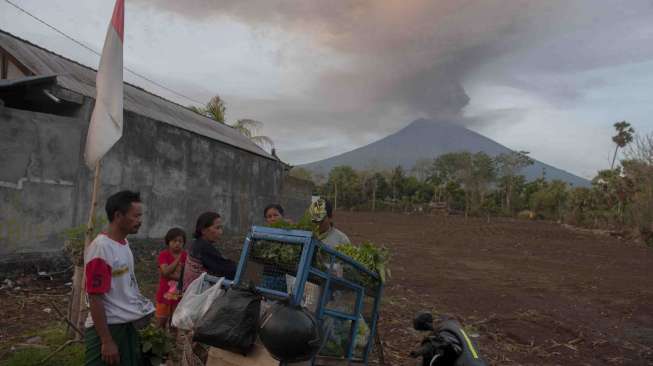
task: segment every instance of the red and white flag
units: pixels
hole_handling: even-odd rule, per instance
[[[107,33],[96,78],[96,100],[89,127],[85,150],[85,162],[92,170],[96,164],[121,137],[123,129],[123,58],[124,12],[124,0],[116,0],[112,18]]]

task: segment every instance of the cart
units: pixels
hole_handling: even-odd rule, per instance
[[[367,365],[371,350],[373,346],[383,285],[378,274],[369,270],[354,260],[328,247],[313,237],[312,233],[307,231],[278,229],[266,227],[253,226],[245,239],[237,271],[233,282],[224,280],[224,286],[245,283],[253,283],[266,299],[288,301],[294,305],[301,305],[313,312],[322,327],[326,329],[324,343],[318,355],[304,365]],[[215,277],[207,276],[206,280],[210,282],[218,281]]]

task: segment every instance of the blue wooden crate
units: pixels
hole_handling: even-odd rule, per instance
[[[287,299],[293,304],[301,304],[313,311],[320,322],[329,325],[330,332],[320,355],[313,361],[314,365],[324,357],[339,359],[349,362],[366,364],[373,344],[383,286],[379,276],[354,260],[328,247],[313,237],[312,233],[307,231],[277,229],[267,227],[253,226],[245,239],[236,275],[233,282],[238,284],[252,281],[267,298]],[[368,328],[366,339],[359,339],[359,327]]]

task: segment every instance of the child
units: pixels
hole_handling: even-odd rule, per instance
[[[160,327],[166,328],[176,307],[181,297],[177,289],[177,282],[180,278],[187,254],[185,250],[183,249],[186,243],[186,233],[181,229],[177,228],[173,228],[168,231],[165,237],[167,249],[163,250],[159,255],[158,260],[160,275],[159,287],[156,296],[156,313],[157,321]]]

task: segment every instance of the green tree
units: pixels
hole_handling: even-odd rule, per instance
[[[382,200],[390,195],[390,187],[385,175],[380,172],[375,172],[369,181],[370,195],[372,198],[373,204],[372,208],[376,211],[377,202]]]
[[[460,175],[459,171],[465,158],[461,154],[465,153],[448,153],[438,156],[433,162],[433,163],[430,175],[430,179],[436,180],[445,184],[452,181],[456,181],[460,180]]]
[[[460,208],[465,210],[466,216],[469,208],[470,197],[469,192],[469,186],[472,174],[472,155],[468,152],[461,152],[459,153],[448,153],[440,156],[433,161],[433,165],[430,180],[439,183],[440,187],[444,188],[447,203],[451,206],[460,196],[455,197],[454,194],[462,192],[463,198],[463,202]]]
[[[459,183],[455,181],[448,181],[443,187],[444,194],[448,207],[457,210],[464,211],[466,203],[466,196],[465,191]]]
[[[551,182],[546,182],[540,186],[540,189],[532,194],[531,199],[531,209],[535,212],[542,215],[547,218],[560,220],[562,219],[568,192],[567,189],[567,183],[559,180],[555,180]]]
[[[414,199],[416,203],[426,203],[430,202],[434,200],[435,191],[435,187],[431,182],[427,180],[427,181],[420,182],[414,195]]]
[[[511,215],[514,213],[512,203],[515,197],[515,190],[516,178],[521,170],[526,167],[533,164],[534,162],[528,155],[529,153],[525,151],[520,151],[518,152],[512,151],[508,153],[501,154],[496,157],[497,168],[500,179],[500,185],[503,189],[503,194],[505,198],[505,210]]]
[[[361,193],[364,198],[365,203],[369,204],[368,207],[373,211],[375,211],[377,207],[377,202],[383,199],[388,192],[388,185],[386,179],[379,171],[367,170],[358,173],[361,185]]]
[[[623,148],[631,142],[633,141],[633,136],[635,132],[634,128],[631,127],[630,123],[623,121],[614,124],[614,127],[618,134],[612,137],[612,141],[616,144],[610,169],[614,169],[614,166],[617,154],[619,148]]]
[[[341,207],[351,208],[363,202],[362,196],[360,193],[360,180],[356,171],[349,166],[337,166],[332,169],[329,174],[328,180],[324,187],[324,194],[332,198],[334,208]]]
[[[406,178],[402,166],[396,166],[393,170],[390,179],[390,185],[392,196],[393,201],[401,198],[403,194],[404,182]]]
[[[433,202],[441,202],[447,198],[444,195],[444,188],[445,184],[440,179],[437,175],[429,175],[424,183],[426,187],[432,191],[431,197]]]
[[[624,177],[631,189],[630,194],[630,206],[628,210],[628,219],[639,232],[644,241],[649,245],[653,247],[653,134],[637,137],[634,145],[627,154],[627,161],[622,161]]]
[[[584,225],[595,224],[596,219],[597,205],[596,195],[593,189],[585,187],[575,187],[569,192],[567,208],[567,217],[570,222],[575,225]]]
[[[464,206],[466,217],[471,212],[479,212],[485,197],[496,177],[496,169],[494,161],[490,156],[482,152],[472,154],[469,152],[459,152],[440,155],[433,163],[430,180],[440,182],[446,186],[453,182],[461,186],[464,190],[465,202]]]
[[[548,184],[545,178],[538,178],[525,184],[522,191],[521,200],[526,204],[528,209],[532,209],[531,203],[533,194],[538,191],[544,188]]]
[[[627,200],[625,182],[622,176],[621,167],[616,169],[604,170],[599,171],[596,177],[592,181],[593,186],[602,196],[601,201],[605,203],[606,209],[609,209],[614,212],[615,216],[618,216],[626,201]]]
[[[479,152],[472,156],[472,177],[471,186],[473,193],[473,209],[479,211],[484,204],[486,196],[496,179],[496,165],[494,160],[490,156],[483,152]]]
[[[495,190],[488,195],[480,206],[481,211],[486,217],[489,224],[491,216],[496,216],[499,212],[500,202],[501,204],[501,198],[499,192]]]

